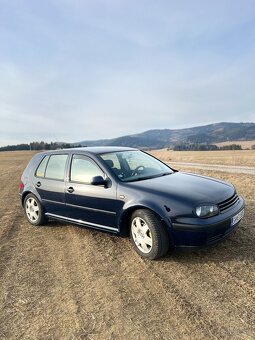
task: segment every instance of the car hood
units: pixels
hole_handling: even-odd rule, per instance
[[[128,183],[134,188],[153,194],[163,195],[169,198],[179,199],[188,202],[196,203],[200,204],[205,203],[211,203],[216,204],[225,200],[234,194],[235,190],[233,185],[219,180],[194,174],[181,172],[176,172],[165,176]]]

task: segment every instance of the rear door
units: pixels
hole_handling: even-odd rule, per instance
[[[73,154],[71,161],[69,175],[66,184],[66,207],[68,211],[68,216],[78,222],[89,225],[92,227],[114,231],[117,231],[116,222],[117,203],[116,200],[116,183],[112,182],[110,187],[91,185],[92,178],[96,176],[102,176],[103,178],[107,175],[94,160],[87,156],[78,154]]]
[[[33,183],[37,191],[41,198],[44,208],[45,206],[46,213],[49,213],[55,215],[65,216],[65,184],[64,180],[67,166],[68,154],[62,153],[64,154],[56,154],[46,155],[42,160],[39,166],[36,171],[34,178]]]

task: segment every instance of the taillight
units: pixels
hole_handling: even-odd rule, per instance
[[[21,180],[19,184],[19,188],[21,191],[24,187],[24,185],[22,181]]]

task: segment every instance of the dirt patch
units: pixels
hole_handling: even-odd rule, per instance
[[[124,239],[62,223],[52,222],[43,227],[37,228],[30,225],[26,220],[20,207],[17,193],[19,180],[22,171],[31,155],[30,153],[0,153],[0,183],[2,188],[0,206],[0,306],[0,339],[7,339],[250,339],[255,339],[255,268],[254,264],[255,224],[254,220],[255,200],[255,191],[254,176],[219,173],[196,169],[195,172],[231,181],[246,200],[246,211],[245,218],[236,232],[223,242],[205,250],[189,253],[175,252],[156,262],[142,260],[132,249],[128,239]]]

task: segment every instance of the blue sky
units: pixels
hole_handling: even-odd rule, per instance
[[[74,141],[115,137],[156,128],[180,128],[222,121],[255,122],[255,1],[216,1],[131,1],[97,1],[59,0],[45,1],[0,0],[0,145],[41,140]]]

